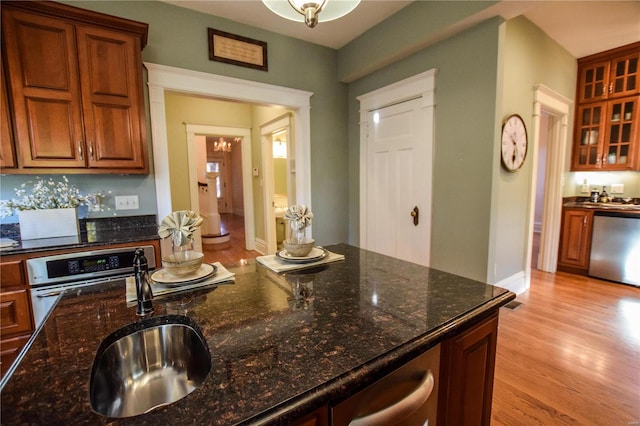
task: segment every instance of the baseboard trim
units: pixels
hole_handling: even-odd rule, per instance
[[[266,241],[262,239],[256,238],[255,241],[255,251],[259,252],[260,254],[265,255],[268,251]]]
[[[527,290],[525,278],[525,273],[526,272],[522,271],[515,274],[510,277],[506,278],[494,285],[508,290],[513,292],[518,295],[522,293]]]

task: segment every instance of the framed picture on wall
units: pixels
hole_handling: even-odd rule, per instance
[[[241,36],[217,30],[212,28],[208,28],[209,56],[210,60],[251,68],[268,72],[267,42],[265,42]]]

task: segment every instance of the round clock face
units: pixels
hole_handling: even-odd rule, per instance
[[[523,165],[527,151],[527,134],[525,125],[522,119],[519,115],[511,115],[505,122],[502,129],[501,151],[502,157],[502,162],[504,166],[508,171],[513,172],[517,171]]]

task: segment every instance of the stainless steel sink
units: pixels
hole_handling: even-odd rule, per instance
[[[200,386],[210,371],[211,363],[209,350],[200,332],[186,322],[188,318],[176,316],[174,320],[169,317],[151,318],[147,325],[133,324],[131,333],[125,328],[114,333],[105,339],[95,357],[90,380],[90,403],[93,410],[101,415],[118,418],[136,416],[179,400]],[[169,323],[157,325],[158,321],[169,321]]]

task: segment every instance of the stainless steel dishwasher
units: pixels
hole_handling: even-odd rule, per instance
[[[632,285],[640,287],[640,214],[617,212],[598,211],[594,213],[594,218],[590,259],[589,275],[595,277]]]

